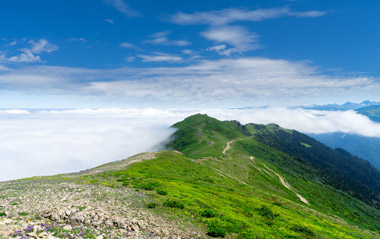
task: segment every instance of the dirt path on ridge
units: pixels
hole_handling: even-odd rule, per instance
[[[225,152],[228,151],[231,147],[231,145],[229,144],[231,144],[237,140],[236,138],[235,140],[234,140],[227,142],[227,144],[223,151],[223,154],[227,153]]]
[[[264,164],[263,164],[265,168],[274,174],[278,177],[282,185],[294,193],[300,200],[302,202],[308,205],[310,205],[307,199],[306,199],[296,192],[294,191],[292,187],[282,176],[275,172]],[[234,139],[236,140],[229,141],[223,151],[223,155],[224,154],[230,149],[231,149],[231,144],[239,139]],[[268,175],[272,176],[271,174],[264,169],[263,169]],[[255,158],[252,156],[249,158],[252,160]],[[256,168],[260,171],[257,167],[254,168]]]
[[[276,175],[280,180],[280,181],[284,187],[285,187],[290,190],[294,193],[295,193],[298,198],[304,203],[308,205],[310,205],[307,199],[306,199],[299,194],[294,191],[292,187],[282,176],[275,172],[264,164],[262,165],[266,166],[264,167]]]

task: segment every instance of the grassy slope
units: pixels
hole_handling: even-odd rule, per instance
[[[258,162],[263,159],[267,165],[269,163],[281,170],[280,174],[286,177],[292,184],[309,198],[313,207],[321,211],[334,214],[344,218],[352,223],[376,230],[380,229],[378,222],[380,218],[380,212],[347,194],[333,188],[323,183],[319,176],[321,173],[319,169],[312,168],[303,161],[295,160],[295,158],[276,150],[272,147],[268,147],[268,143],[263,140],[262,134],[265,134],[268,139],[274,141],[267,136],[270,135],[276,137],[278,132],[287,135],[292,139],[296,138],[305,141],[298,144],[292,143],[297,150],[302,151],[302,149],[297,149],[297,145],[302,148],[313,150],[307,142],[316,146],[316,142],[309,142],[309,138],[300,137],[298,132],[283,129],[273,124],[265,126],[250,124],[245,127],[252,137],[248,137],[247,133],[242,133],[233,137],[223,138],[223,144],[232,139],[238,139],[235,143],[235,152],[229,152],[231,159],[229,163],[225,160],[221,163],[216,164],[211,160],[214,167],[219,166],[219,170],[230,173],[228,174],[251,185],[261,185],[265,190],[274,191],[273,187],[268,189],[268,178],[257,177],[257,173],[249,163],[249,156],[244,159],[243,155],[255,156]],[[198,121],[205,121],[212,122],[215,127],[222,127],[229,128],[238,127],[232,122],[221,122],[203,115],[196,115],[189,118],[182,122],[176,124],[175,127],[179,128],[178,133],[191,130],[200,132],[200,128],[204,128],[204,124]],[[198,134],[198,142],[197,156],[207,153],[208,147],[199,147],[204,145],[204,139],[200,139]],[[291,199],[295,200],[298,198],[293,194],[286,196]],[[220,146],[219,154],[213,155],[220,158],[222,150]],[[331,154],[329,149],[321,148]],[[273,181],[271,185],[276,185]],[[293,146],[290,144],[285,147]],[[229,127],[225,125],[234,125]]]
[[[239,125],[229,122],[222,122],[205,115],[198,114],[181,122],[175,124],[173,127],[178,129],[174,134],[176,140],[169,143],[168,147],[173,148],[180,151],[186,155],[193,158],[208,157],[216,157],[220,156],[228,141],[242,137],[246,137],[246,132]]]
[[[367,232],[347,223],[341,219],[321,213],[300,203],[293,193],[283,187],[277,179],[264,173],[255,173],[256,179],[251,179],[249,183],[244,183],[239,179],[232,176],[234,170],[229,170],[225,173],[221,173],[213,169],[218,167],[222,171],[222,165],[230,164],[234,157],[227,157],[221,161],[213,159],[205,159],[192,160],[181,154],[171,151],[162,151],[152,160],[133,164],[122,170],[105,172],[101,174],[81,177],[79,181],[94,184],[104,184],[116,187],[125,186],[143,190],[157,205],[156,212],[174,217],[206,228],[209,233],[226,233],[226,236],[236,238],[376,238],[375,234]],[[184,205],[183,209],[168,206],[164,206],[169,199]],[[258,168],[264,168],[257,162]]]
[[[173,151],[164,151],[157,153],[155,159],[135,163],[122,168],[90,175],[78,175],[75,180],[80,183],[99,184],[115,187],[132,187],[145,193],[157,206],[155,212],[193,223],[202,227],[212,236],[223,236],[235,238],[380,238],[380,236],[366,230],[367,229],[379,232],[380,212],[347,194],[324,184],[310,174],[310,168],[292,157],[257,140],[252,140],[257,134],[258,130],[272,132],[281,130],[289,134],[294,132],[279,128],[275,125],[262,126],[250,125],[246,128],[233,122],[221,122],[203,115],[196,115],[174,125],[179,130],[175,133],[176,139],[169,145],[173,148],[182,151],[184,155]],[[301,203],[295,193],[284,187],[276,176],[267,167],[281,175],[293,186],[293,190],[303,196],[310,202],[310,206]],[[232,141],[231,148],[223,155],[223,150],[228,142]],[[59,176],[55,178],[73,180],[72,177]],[[299,142],[302,147],[309,148],[307,142]]]

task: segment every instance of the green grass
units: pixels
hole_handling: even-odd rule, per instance
[[[312,148],[312,146],[306,143],[301,142],[300,144],[306,148]]]
[[[284,189],[278,190],[279,195],[271,194],[268,188],[256,188],[241,183],[235,179],[221,175],[211,168],[212,163],[201,164],[175,152],[165,151],[158,154],[156,159],[133,164],[123,170],[107,172],[97,176],[108,180],[121,186],[123,180],[116,181],[121,178],[130,182],[130,186],[140,189],[156,200],[155,204],[162,204],[162,214],[176,215],[183,220],[191,216],[195,218],[194,223],[205,226],[208,236],[222,237],[228,235],[238,238],[298,238],[315,232],[315,237],[336,238],[342,237],[347,238],[374,238],[371,235],[345,223],[326,215],[315,212],[301,205]],[[167,195],[156,194],[149,186],[146,190],[140,185],[155,185],[166,189]],[[282,187],[275,179],[271,179],[276,187]]]
[[[197,114],[189,117],[185,120],[172,126],[178,129],[173,136],[179,139],[168,144],[168,148],[174,148],[180,151],[186,155],[193,158],[208,157],[217,157],[222,156],[222,152],[228,141],[244,136],[246,132],[234,122],[222,122],[210,117],[206,115]]]
[[[190,222],[204,229],[205,233],[211,237],[244,238],[379,238],[379,235],[369,231],[380,232],[380,211],[351,196],[324,183],[316,170],[302,160],[271,146],[270,137],[276,137],[278,132],[288,137],[298,137],[298,132],[284,129],[274,124],[266,125],[250,124],[243,126],[236,122],[222,122],[204,115],[198,114],[174,125],[178,129],[175,134],[175,139],[167,146],[180,151],[184,154],[171,151],[162,151],[156,154],[156,158],[132,164],[125,168],[91,175],[74,177],[56,176],[48,179],[69,180],[79,183],[102,185],[110,187],[127,187],[144,193],[148,200],[142,204],[148,210],[179,221]],[[317,148],[308,141],[298,140],[294,150],[311,152]],[[279,174],[292,186],[291,190],[283,186],[275,172]],[[308,199],[310,206],[300,202],[296,192]],[[223,150],[232,139],[231,149],[224,155]]]

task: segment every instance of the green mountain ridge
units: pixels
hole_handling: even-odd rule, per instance
[[[34,182],[40,180],[104,186],[119,189],[133,189],[144,195],[145,200],[149,201],[146,207],[152,214],[162,216],[186,225],[190,224],[199,229],[199,237],[254,238],[380,238],[380,224],[379,197],[380,173],[366,161],[356,157],[343,150],[334,150],[305,135],[293,130],[284,129],[274,124],[265,125],[249,124],[243,125],[236,121],[221,121],[199,113],[173,125],[177,129],[167,147],[172,150],[140,154],[127,159],[103,165],[80,173],[25,179],[23,181]]]
[[[252,147],[250,141],[254,140],[292,156],[294,160],[303,163],[297,167],[308,169],[304,173],[311,174],[315,174],[326,183],[336,188],[350,193],[356,197],[364,201],[373,206],[378,207],[380,199],[380,174],[368,161],[360,159],[342,151],[335,151],[304,134],[294,131],[283,129],[274,124],[265,125],[248,124],[244,127],[235,121],[225,122],[221,122],[209,117],[201,115],[197,115],[182,122],[175,124],[174,127],[178,129],[175,134],[176,140],[167,145],[182,152],[187,156],[196,158],[209,156],[218,157],[225,146],[226,140],[237,139],[236,145],[240,146],[242,152],[256,154],[258,150]],[[284,167],[290,167],[281,160],[272,160],[278,165]]]

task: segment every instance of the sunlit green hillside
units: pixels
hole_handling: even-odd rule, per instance
[[[177,130],[168,146],[175,151],[162,151],[145,158],[143,153],[138,160],[133,158],[109,164],[78,174],[57,176],[50,179],[73,180],[78,183],[133,188],[142,192],[151,199],[146,206],[156,213],[200,227],[209,237],[246,238],[380,238],[376,233],[380,232],[380,211],[375,208],[378,204],[378,186],[379,172],[366,162],[343,151],[335,151],[306,136],[295,131],[284,129],[276,125],[242,125],[235,121],[222,122],[205,115],[194,115],[174,125]]]

